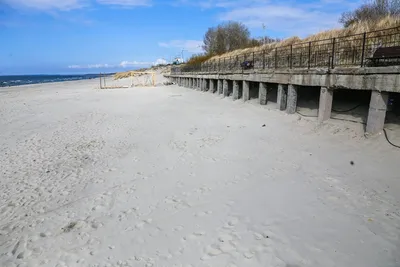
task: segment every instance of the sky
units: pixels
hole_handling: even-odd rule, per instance
[[[0,0],[0,75],[41,74],[74,74],[108,72],[114,72],[140,68],[160,63],[166,63],[178,57],[188,58],[193,54],[202,52],[202,39],[208,28],[227,21],[239,21],[248,26],[253,37],[269,36],[283,38],[294,36],[303,37],[325,29],[340,27],[338,20],[342,12],[351,10],[360,4],[360,0],[205,0]]]

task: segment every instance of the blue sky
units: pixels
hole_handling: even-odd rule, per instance
[[[19,74],[61,74],[110,72],[133,69],[171,60],[183,52],[185,59],[192,54],[201,52],[202,39],[207,28],[222,22],[232,20],[243,22],[249,27],[253,36],[258,37],[263,35],[262,23],[266,25],[266,35],[283,38],[295,35],[303,37],[318,31],[339,26],[338,21],[341,12],[350,10],[359,5],[359,1],[341,0],[305,0],[301,1],[289,0],[0,0],[0,75]]]

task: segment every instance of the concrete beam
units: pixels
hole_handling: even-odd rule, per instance
[[[229,96],[228,81],[229,80],[223,80],[223,95],[224,97],[228,97]]]
[[[282,111],[286,110],[287,106],[287,99],[288,85],[282,84],[278,84],[277,101],[277,108]]]
[[[233,100],[235,100],[239,99],[239,81],[233,81]]]
[[[243,101],[246,101],[250,100],[250,82],[244,80],[243,83]]]
[[[320,97],[318,115],[318,122],[321,123],[329,119],[330,119],[331,115],[332,108],[333,94],[333,90],[326,87],[321,87],[320,93]]]
[[[298,89],[299,88],[295,85],[289,84],[288,87],[287,106],[286,111],[288,114],[292,114],[296,113],[297,107]]]
[[[260,82],[259,85],[259,101],[260,105],[266,105],[267,103],[267,84],[263,82]]]
[[[372,91],[371,94],[371,98],[368,116],[366,129],[366,133],[370,135],[378,134],[379,133],[383,130],[385,122],[387,108],[388,100],[388,93],[384,92]]]

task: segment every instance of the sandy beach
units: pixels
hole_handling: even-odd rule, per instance
[[[90,267],[123,266],[171,266],[261,267],[348,266],[357,267],[400,267],[400,184],[398,168],[400,151],[390,146],[382,135],[372,139],[364,139],[362,125],[332,120],[321,126],[316,126],[315,120],[277,111],[274,105],[260,106],[255,100],[245,103],[216,95],[176,86],[140,87],[125,89],[97,90],[98,80],[82,81],[0,88],[0,167],[0,266]]]

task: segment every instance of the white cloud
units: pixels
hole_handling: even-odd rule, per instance
[[[325,12],[322,8],[318,9],[307,6],[295,5],[270,4],[266,5],[244,8],[235,8],[225,12],[220,15],[220,19],[223,21],[227,21],[231,20],[240,21],[252,28],[261,28],[263,23],[267,26],[267,31],[281,32],[287,35],[296,35],[304,37],[306,35],[317,32],[322,30],[339,26],[337,21],[340,13],[336,12]]]
[[[162,58],[158,59],[153,63],[153,65],[166,64],[168,63],[167,60],[166,60]]]
[[[152,1],[153,0],[0,0],[0,3],[4,3],[14,8],[34,9],[44,11],[51,11],[55,10],[60,11],[67,11],[84,7],[90,5],[90,2],[95,1],[100,4],[107,5],[123,6],[127,7],[142,6],[150,6]]]
[[[101,4],[112,5],[125,6],[129,7],[138,6],[150,6],[152,1],[153,0],[97,0],[97,2]]]
[[[154,62],[136,61],[123,61],[118,64],[98,64],[78,65],[69,65],[68,68],[71,69],[94,69],[121,68],[125,68],[149,66],[161,64],[167,64],[167,61],[164,59],[158,59]]]
[[[146,65],[152,65],[152,63],[151,62],[147,62],[131,61],[132,62],[128,61],[123,61],[117,66],[125,68],[128,67],[130,67]]]
[[[160,42],[159,45],[161,47],[172,48],[176,48],[180,50],[184,49],[186,51],[190,53],[199,53],[203,51],[202,47],[203,43],[202,41],[194,40],[171,40],[173,41],[165,42]]]
[[[86,3],[86,1],[84,0],[3,0],[0,2],[2,2],[14,8],[26,8],[40,10],[59,10],[66,11],[83,7]]]
[[[106,68],[110,68],[115,67],[115,65],[103,64],[90,64],[88,65],[72,65],[68,66],[68,68],[73,69],[93,69]]]

